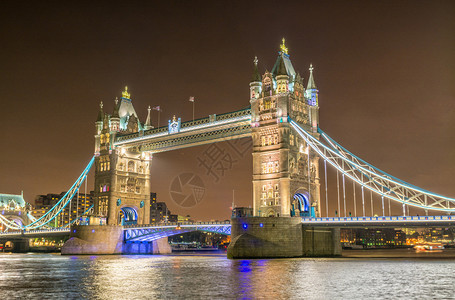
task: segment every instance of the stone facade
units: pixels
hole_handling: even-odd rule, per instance
[[[253,156],[253,204],[255,216],[267,217],[271,216],[280,217],[305,215],[320,216],[320,192],[318,156],[305,144],[304,140],[295,134],[289,123],[289,118],[295,121],[318,139],[318,91],[315,85],[311,66],[307,89],[303,88],[303,79],[300,74],[295,72],[283,41],[277,60],[271,72],[267,71],[260,77],[256,58],[253,79],[250,85],[250,97],[252,120]]]
[[[231,223],[231,242],[227,250],[227,254],[228,258],[271,258],[302,257],[341,256],[340,230],[333,228],[315,228],[303,226],[299,218],[287,217],[272,218],[264,217],[247,217],[245,218],[232,218]]]

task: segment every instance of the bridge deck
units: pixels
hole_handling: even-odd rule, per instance
[[[368,217],[336,217],[314,218],[306,217],[302,218],[302,223],[304,226],[325,227],[334,227],[357,228],[364,228],[368,227],[372,228],[395,227],[438,227],[455,226],[455,216],[390,216]]]

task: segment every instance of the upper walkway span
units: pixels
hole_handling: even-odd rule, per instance
[[[170,133],[169,129],[167,126],[116,137],[114,144],[115,146],[138,147],[142,151],[148,151],[155,153],[168,151],[217,142],[251,136],[251,109],[247,108],[242,110],[216,115],[211,115],[208,117],[187,122],[183,122],[177,132]]]

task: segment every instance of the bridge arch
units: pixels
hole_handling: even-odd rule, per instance
[[[133,225],[137,224],[138,218],[137,208],[125,206],[121,208],[120,209],[118,219],[119,226],[120,225]]]
[[[309,195],[307,191],[298,190],[294,193],[291,208],[291,216],[315,216],[314,207],[312,207],[310,202],[309,199]]]

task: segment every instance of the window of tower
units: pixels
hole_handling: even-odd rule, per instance
[[[272,137],[273,136],[269,135],[267,137],[267,145],[272,145]]]
[[[278,172],[279,170],[279,165],[278,161],[275,161],[274,164],[274,172]]]
[[[265,174],[267,173],[267,164],[266,163],[262,163],[262,173]]]
[[[129,161],[128,164],[128,172],[134,172],[135,167],[135,163],[133,161]]]
[[[274,144],[277,145],[278,143],[278,134],[274,134]]]
[[[266,144],[266,137],[264,136],[261,137],[261,142],[262,146],[265,146]]]

